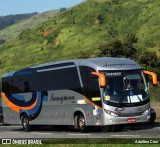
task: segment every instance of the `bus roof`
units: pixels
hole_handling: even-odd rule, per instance
[[[132,60],[124,58],[117,58],[107,57],[103,57],[101,58],[93,58],[81,61],[81,65],[86,65],[90,66],[88,65],[92,64],[92,67],[98,70],[126,70],[137,69],[141,69],[140,65],[136,62]]]
[[[45,70],[44,71],[51,68],[57,68],[59,69],[65,67],[82,66],[88,66],[94,68],[96,71],[101,70],[126,70],[137,69],[141,69],[140,65],[134,61],[129,59],[123,58],[104,57],[103,57],[99,57],[101,58],[94,58],[84,59],[80,59],[66,60],[54,62],[42,64],[35,66],[31,66],[33,67],[26,68],[13,72],[8,73],[3,75],[2,77],[7,77],[15,75],[19,75],[31,73],[35,71],[41,70]]]

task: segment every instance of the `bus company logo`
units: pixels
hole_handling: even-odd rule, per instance
[[[114,110],[117,112],[121,112],[125,110],[125,108],[120,108],[118,107]]]
[[[53,95],[55,94],[51,94],[50,102],[51,101],[60,101],[61,103],[61,104],[65,101],[70,101],[75,99],[75,96],[64,96],[58,97]]]

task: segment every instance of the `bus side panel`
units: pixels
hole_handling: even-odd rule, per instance
[[[48,94],[47,100],[43,101],[42,108],[41,112],[37,118],[31,121],[31,124],[39,124],[60,125],[73,125],[74,118],[74,114],[75,110],[80,110],[76,108],[81,108],[84,112],[86,111],[86,107],[87,103],[83,95],[82,94],[72,90],[52,90],[54,91],[49,91],[47,92]],[[92,125],[91,123],[90,125]]]
[[[54,125],[59,124],[57,125],[62,125],[64,124],[63,111],[63,107],[61,106],[55,105],[57,106],[49,105],[45,105],[45,103],[42,107],[41,113],[40,113],[38,117],[30,122],[31,124],[38,125]]]
[[[98,80],[95,78],[96,83],[96,87],[92,94],[92,87],[95,87],[90,78],[90,72],[95,70],[87,70],[87,80],[83,90],[80,84],[79,78],[76,67],[73,68],[68,68],[55,70],[43,71],[39,73],[28,74],[24,75],[5,78],[5,81],[3,83],[3,92],[11,95],[14,93],[16,96],[20,92],[23,97],[24,95],[24,100],[17,100],[19,101],[23,101],[23,105],[29,101],[33,99],[29,95],[30,92],[34,96],[36,105],[32,108],[27,110],[23,107],[17,111],[11,110],[15,108],[9,108],[7,104],[3,101],[4,112],[5,116],[4,118],[6,123],[15,124],[19,124],[20,120],[20,114],[25,113],[29,114],[31,118],[31,124],[56,124],[61,125],[63,124],[68,125],[72,125],[74,120],[74,112],[79,111],[83,113],[86,119],[88,125],[94,125],[93,120],[98,116],[94,115],[93,117],[93,112],[96,106],[101,106],[101,99],[97,102],[92,101],[92,97],[96,97],[100,98],[100,94],[96,95],[93,93],[97,93],[97,84]],[[15,105],[19,104],[16,101]],[[98,88],[98,94],[99,92],[99,86]],[[82,93],[85,91],[85,94]],[[36,102],[37,99],[37,104]]]
[[[5,102],[3,98],[3,97],[2,95],[2,100],[3,114],[3,119],[5,124],[20,124],[20,120],[19,113],[18,113],[14,111],[9,107],[8,106]]]
[[[33,114],[35,118],[36,117],[38,116],[41,109],[41,96],[39,92],[18,93],[16,94],[8,94],[4,92],[2,92],[3,105],[4,115],[4,123],[13,124],[20,124],[20,116],[24,114],[23,113],[27,114],[30,118],[31,119],[33,119]]]

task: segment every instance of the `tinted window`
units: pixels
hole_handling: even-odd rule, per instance
[[[37,77],[36,78],[38,82],[37,90],[38,90],[42,89],[43,91],[47,90],[51,90],[66,89],[70,89],[75,90],[73,89],[78,89],[80,88],[80,84],[78,75],[77,68],[75,67],[71,68],[68,68],[56,70],[49,71],[45,72],[41,72],[37,73]]]
[[[36,88],[35,81],[35,74],[30,74],[26,75],[23,75],[10,77],[6,77],[2,79],[2,91],[6,93],[19,93],[28,92],[35,91],[35,86]]]
[[[95,72],[96,71],[92,68],[84,66],[81,66],[80,69],[82,80],[83,85],[84,93],[86,97],[87,98],[95,104],[99,106],[102,106],[101,100],[97,101],[93,101],[92,98],[99,97],[99,98],[101,97],[100,94],[100,89],[99,84],[98,77],[91,74],[91,72]]]
[[[80,92],[81,92],[81,88],[78,75],[77,68],[75,67],[71,68],[68,68],[56,70],[40,72],[35,72],[32,74],[22,75],[18,76],[8,77],[3,78],[2,83],[2,88],[3,92],[8,93],[19,93],[37,91],[43,91],[52,90],[67,89],[74,90]]]

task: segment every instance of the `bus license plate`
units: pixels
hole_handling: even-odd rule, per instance
[[[134,118],[128,118],[128,122],[136,122],[136,119]]]

